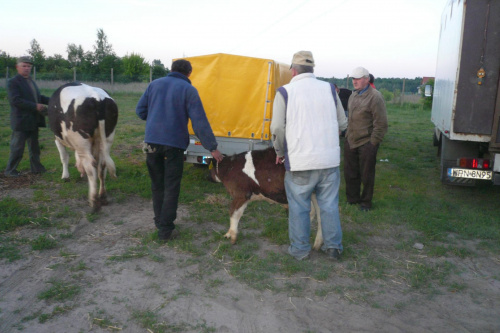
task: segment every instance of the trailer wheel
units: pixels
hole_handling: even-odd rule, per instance
[[[433,146],[438,147],[440,146],[440,141],[438,137],[437,136],[436,131],[434,131],[433,136]]]

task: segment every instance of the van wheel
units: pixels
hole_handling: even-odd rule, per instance
[[[440,141],[436,134],[436,131],[434,131],[433,136],[433,146],[438,147],[440,146]]]

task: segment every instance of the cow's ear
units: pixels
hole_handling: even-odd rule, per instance
[[[210,171],[213,167],[213,161],[211,158],[211,160],[208,167]]]

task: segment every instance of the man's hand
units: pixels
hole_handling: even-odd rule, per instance
[[[221,162],[223,160],[223,156],[221,152],[219,150],[215,150],[211,152],[212,157],[218,162]]]
[[[276,159],[276,164],[283,164],[285,160],[285,157],[283,156],[281,157],[277,156]]]
[[[38,112],[44,116],[47,116],[48,114],[48,110],[46,105],[42,104],[36,104],[36,108]]]

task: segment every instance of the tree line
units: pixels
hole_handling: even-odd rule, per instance
[[[75,69],[79,81],[99,81],[106,82],[110,80],[112,70],[114,82],[124,83],[135,82],[149,82],[150,74],[153,80],[167,75],[170,71],[160,60],[154,59],[150,65],[140,54],[134,53],[121,57],[117,56],[108,40],[107,36],[102,28],[97,30],[97,37],[92,51],[85,51],[81,45],[70,43],[66,47],[67,54],[66,58],[59,54],[47,56],[37,40],[33,39],[27,52],[32,57],[36,71],[36,79],[41,80],[57,80],[72,81]],[[381,78],[375,77],[376,88],[383,93],[392,93],[395,97],[402,92],[404,79],[404,93],[416,94],[423,78],[418,77],[413,79],[391,78]],[[15,67],[17,58],[11,56],[4,51],[0,50],[0,69],[10,68],[9,78],[16,74]],[[319,77],[319,79],[336,84],[340,87],[352,89],[352,82],[347,78],[325,78]]]
[[[30,48],[26,51],[33,60],[33,64],[36,69],[36,76],[38,80],[62,80],[69,81],[73,80],[74,70],[77,70],[79,81],[109,81],[111,70],[113,73],[113,78],[114,82],[126,83],[133,82],[148,82],[150,78],[150,70],[153,78],[154,79],[164,76],[170,72],[158,59],[153,60],[150,65],[140,54],[134,53],[128,54],[123,57],[117,56],[108,40],[106,35],[103,29],[97,29],[97,37],[92,51],[85,51],[82,46],[71,43],[67,45],[67,56],[66,58],[59,54],[51,56],[46,56],[44,50],[35,38],[30,43]],[[12,57],[4,51],[0,50],[0,68],[9,68],[13,69],[8,75],[10,78],[16,74],[15,68],[17,57]]]
[[[406,78],[382,78],[376,77],[374,82],[376,89],[382,92],[386,90],[395,94],[402,93],[403,91],[403,81],[404,83],[404,94],[417,94],[422,81],[422,77],[417,77],[412,79]],[[340,88],[347,88],[351,90],[353,89],[352,84],[352,80],[347,78],[337,78],[334,77],[330,78],[319,78],[319,79],[335,84]],[[349,81],[347,85],[348,79]]]

